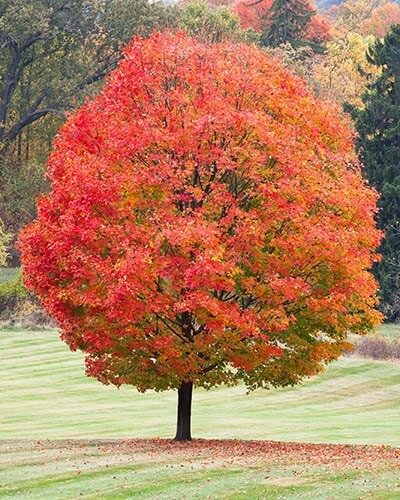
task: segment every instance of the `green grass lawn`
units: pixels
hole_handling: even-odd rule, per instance
[[[290,445],[283,451],[271,443],[259,444],[267,448],[260,451],[245,443],[218,442],[215,449],[200,440],[188,445],[171,445],[170,441],[128,441],[134,438],[171,437],[174,432],[176,405],[175,392],[139,394],[131,387],[116,388],[103,386],[96,381],[85,377],[82,354],[70,352],[59,339],[57,330],[29,331],[17,330],[0,330],[0,498],[154,498],[158,499],[227,498],[237,499],[362,498],[369,496],[379,499],[400,498],[399,467],[400,451],[395,452],[397,460],[378,458],[387,448],[354,448]],[[197,438],[276,440],[303,443],[341,443],[400,446],[400,364],[346,357],[328,367],[325,373],[294,388],[265,391],[260,390],[247,395],[244,387],[196,390],[194,396],[193,435]],[[384,327],[382,334],[395,338],[398,327]]]
[[[57,331],[4,331],[0,331],[0,368],[0,439],[108,438],[173,437],[177,397],[175,392],[141,394],[131,387],[116,388],[102,385],[95,380],[85,377],[81,353],[71,353],[59,339]],[[296,387],[269,391],[259,390],[247,395],[244,387],[214,389],[210,391],[196,390],[194,396],[193,421],[194,437],[210,438],[268,439],[307,442],[378,444],[400,446],[400,375],[399,364],[347,357],[331,365],[325,373]]]

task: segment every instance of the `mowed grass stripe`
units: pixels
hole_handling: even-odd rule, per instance
[[[45,475],[39,477],[13,481],[12,485],[5,488],[3,492],[0,489],[0,494],[21,494],[29,492],[32,493],[45,489],[48,493],[52,491],[54,486],[61,485],[62,489],[68,489],[69,483],[73,484],[80,489],[83,485],[85,492],[90,488],[90,483],[96,484],[96,489],[103,479],[110,481],[110,476],[123,477],[128,473],[134,474],[143,468],[150,478],[156,470],[158,475],[165,471],[160,471],[160,465],[155,465],[150,461],[141,466],[137,465],[119,465],[115,466],[107,464],[98,466],[92,470],[85,470],[77,469],[67,472],[48,474],[46,468],[41,469]],[[80,481],[76,481],[78,475]],[[58,493],[55,490],[53,494]]]
[[[121,494],[126,498],[133,496],[160,498],[154,496],[165,490],[173,490],[175,495],[182,487],[189,493],[196,484],[203,490],[208,481],[213,481],[213,490],[220,481],[222,489],[226,485],[227,477],[232,476],[241,478],[239,482],[243,484],[249,476],[249,470],[224,470],[207,468],[206,470],[183,470],[181,467],[178,474],[176,470],[166,468],[162,465],[154,466],[149,462],[141,467],[123,466],[113,467],[92,471],[81,472],[77,471],[67,474],[62,474],[17,484],[0,492],[0,496],[12,497],[43,498],[44,493],[51,498],[75,498],[84,492],[86,499],[94,493],[94,498],[98,496],[112,498]],[[254,472],[250,472],[254,476]]]
[[[400,376],[393,375],[363,382],[352,383],[350,377],[343,377],[342,386],[334,391],[328,391],[326,386],[322,389],[325,395],[321,395],[321,391],[315,391],[311,387],[309,393],[305,392],[300,393],[296,399],[291,391],[290,395],[281,392],[275,391],[273,400],[267,402],[270,411],[280,411],[282,404],[295,411],[299,409],[299,400],[305,405],[301,410],[311,412],[313,406],[318,405],[323,400],[325,409],[328,414],[331,409],[347,408],[349,404],[366,405],[377,404],[387,401],[393,401],[398,394],[397,382]],[[34,375],[45,376],[50,383],[46,386],[36,387],[34,395],[41,398],[50,394],[59,394],[59,383],[63,384],[67,379],[62,374],[69,373],[67,367],[59,368],[57,375],[40,372]],[[92,391],[92,386],[81,382],[81,377],[77,377],[78,384],[70,386],[62,391],[62,396],[73,396],[84,402],[87,396],[85,390]],[[27,379],[13,389],[13,399],[28,398],[33,397],[31,379]],[[94,400],[103,400],[102,394],[97,392],[90,397]],[[242,394],[233,393],[231,400],[241,400]],[[254,410],[263,411],[262,406]],[[114,406],[111,400],[108,405]],[[198,400],[202,401],[200,393]],[[208,398],[203,401],[208,404]],[[152,403],[155,408],[159,405]],[[3,403],[7,406],[7,402]]]
[[[155,471],[159,472],[160,466],[160,462],[156,460],[148,460],[140,462],[138,460],[130,462],[128,459],[121,462],[120,457],[100,457],[95,461],[90,462],[89,457],[83,457],[80,462],[78,467],[71,468],[71,459],[75,457],[72,455],[65,460],[54,460],[53,458],[51,463],[47,462],[27,465],[8,469],[0,472],[0,478],[3,483],[9,478],[13,478],[12,485],[7,486],[8,492],[21,492],[29,488],[30,490],[47,488],[51,485],[55,485],[61,482],[75,481],[77,475],[88,482],[101,476],[107,476],[126,473],[126,472],[135,473],[139,471],[151,474]],[[164,465],[164,470],[168,471]]]
[[[97,498],[110,500],[132,498],[165,500],[178,498],[193,499],[232,499],[237,500],[276,499],[285,500],[289,499],[342,498],[359,498],[356,491],[360,491],[369,496],[372,491],[376,498],[397,498],[400,491],[396,486],[396,476],[394,472],[378,471],[373,474],[367,474],[360,472],[353,474],[318,474],[318,471],[312,471],[302,476],[296,475],[288,478],[283,470],[282,476],[278,475],[271,481],[262,468],[242,470],[221,470],[210,473],[197,474],[193,476],[180,475],[168,481],[164,478],[151,480],[144,483],[138,483],[132,488],[123,487],[122,492],[120,486],[110,491],[97,492],[96,496],[90,495],[82,495],[86,499],[93,499]],[[345,490],[347,495],[343,496]]]
[[[38,366],[42,365],[43,361],[49,362],[49,355],[53,355],[62,354],[65,350],[57,348],[58,349],[49,349],[48,350],[42,349],[39,351],[34,350],[33,354],[29,352],[29,355],[21,349],[21,352],[13,349],[11,355],[6,356],[2,356],[2,363],[1,370],[5,369],[5,367],[10,366],[14,364],[17,356],[19,362],[19,366]],[[72,358],[71,362],[76,364],[76,360]],[[27,345],[26,348],[30,348]],[[55,358],[54,362],[57,360]]]
[[[176,396],[174,392],[140,394],[132,387],[115,388],[103,386],[96,381],[85,377],[82,353],[71,352],[59,339],[57,330],[37,331],[0,331],[0,438],[7,439],[19,438],[34,439],[54,438],[149,437],[169,437],[173,435],[176,409]],[[244,387],[214,389],[210,391],[196,390],[194,395],[193,432],[198,437],[273,439],[315,442],[334,442],[400,445],[400,386],[399,365],[391,362],[378,362],[350,357],[329,365],[327,372],[296,387],[266,391],[259,390],[247,395]]]

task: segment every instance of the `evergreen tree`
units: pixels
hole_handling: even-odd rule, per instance
[[[282,44],[290,43],[293,47],[310,43],[306,39],[306,30],[310,21],[316,12],[311,9],[307,0],[274,0],[270,10],[267,14],[269,20],[267,27],[262,36],[262,42],[267,46],[276,47]]]
[[[382,304],[382,309],[390,320],[400,320],[400,24],[392,28],[383,41],[377,41],[368,54],[369,63],[382,68],[382,73],[375,83],[371,85],[363,98],[364,108],[353,112],[359,137],[357,145],[360,157],[365,166],[365,172],[369,181],[380,193],[378,224],[385,233],[380,249],[382,256],[382,261],[376,265],[375,273],[380,283]]]

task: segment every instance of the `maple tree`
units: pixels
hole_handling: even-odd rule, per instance
[[[219,384],[233,385],[242,381],[250,388],[292,385],[316,373],[348,347],[346,332],[364,333],[380,319],[374,308],[376,283],[369,272],[381,234],[374,226],[376,193],[365,185],[355,158],[351,131],[336,109],[323,104],[305,90],[304,84],[255,46],[228,43],[204,44],[184,34],[158,33],[146,40],[135,38],[100,95],[70,116],[58,135],[47,167],[53,190],[38,202],[38,219],[22,232],[20,243],[26,285],[36,292],[61,329],[61,337],[72,349],[86,352],[86,373],[106,384],[133,384],[140,391],[178,389],[177,440],[190,440],[190,416],[193,385],[209,388]]]

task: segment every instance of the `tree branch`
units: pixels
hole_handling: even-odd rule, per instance
[[[211,371],[216,368],[217,368],[219,363],[215,363],[210,365],[209,366],[202,370],[201,374],[203,375]]]
[[[30,113],[29,112],[15,124],[13,125],[5,135],[5,139],[10,143],[18,136],[25,127],[50,113],[54,113],[58,111],[54,108],[47,107]]]
[[[186,343],[187,341],[188,340],[184,337],[178,332],[168,323],[166,319],[165,319],[160,315],[156,313],[154,313],[155,317],[161,321],[167,328],[184,342]]]
[[[76,89],[77,91],[81,91],[87,86],[91,85],[101,80],[111,71],[116,68],[117,65],[120,58],[114,57],[111,59],[94,73],[84,80]]]
[[[39,41],[44,40],[47,38],[42,32],[38,32],[25,39],[20,48],[20,52],[22,53],[23,52],[33,45]]]

